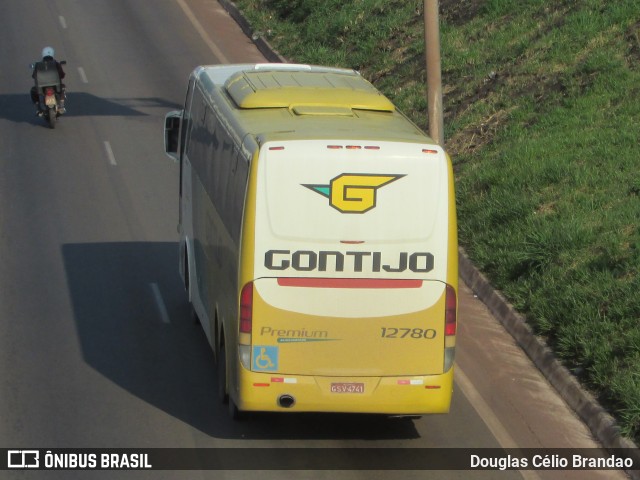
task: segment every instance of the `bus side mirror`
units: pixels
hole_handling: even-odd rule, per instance
[[[165,117],[164,139],[165,153],[175,161],[179,160],[178,156],[179,136],[180,127],[182,115],[182,111],[173,111],[168,113]]]

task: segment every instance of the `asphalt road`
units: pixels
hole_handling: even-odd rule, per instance
[[[190,321],[186,298],[177,273],[177,219],[178,167],[163,154],[162,131],[165,112],[181,108],[189,72],[198,64],[260,62],[263,58],[215,0],[23,0],[3,2],[0,28],[0,216],[0,448],[306,447],[469,447],[596,447],[587,431],[552,390],[500,326],[466,288],[461,289],[456,385],[451,413],[413,420],[341,415],[258,415],[235,424],[216,400],[215,366],[203,332]],[[27,94],[31,85],[29,63],[36,61],[44,45],[54,46],[58,60],[66,59],[67,113],[52,131],[35,115]],[[584,472],[537,471],[475,472],[320,471],[260,472],[262,478],[516,478],[539,479],[586,478]],[[3,472],[0,478],[255,478],[256,472],[234,471],[156,472]],[[589,472],[589,478],[625,478],[618,472]]]

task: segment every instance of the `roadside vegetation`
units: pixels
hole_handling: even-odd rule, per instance
[[[625,435],[640,441],[640,2],[633,0],[440,0],[446,147],[452,157],[456,171],[460,242],[474,262],[525,316],[539,336],[545,339],[564,363],[616,417]],[[427,130],[424,59],[422,0],[235,0],[256,31],[291,61],[355,68],[376,85],[421,127]]]

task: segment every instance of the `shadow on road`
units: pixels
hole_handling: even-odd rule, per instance
[[[65,117],[118,116],[122,117],[131,116],[145,116],[150,115],[139,109],[159,108],[165,111],[171,109],[179,109],[183,106],[157,97],[121,98],[102,98],[86,92],[73,92],[67,91],[67,100],[66,104],[67,110]],[[28,91],[23,94],[0,94],[0,120],[6,120],[17,123],[26,123],[41,124],[43,120],[35,116],[35,109],[32,103]]]
[[[418,438],[418,434],[411,420],[369,415],[297,414],[254,414],[244,421],[234,422],[217,399],[214,358],[202,329],[191,320],[186,296],[177,272],[177,243],[124,242],[119,243],[68,244],[63,246],[63,256],[83,357],[91,367],[122,388],[153,406],[213,437],[241,439],[364,439],[369,440]],[[161,312],[154,294],[155,289],[160,291],[170,322],[163,322]]]

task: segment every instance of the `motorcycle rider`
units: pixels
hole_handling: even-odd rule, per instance
[[[66,94],[66,87],[62,80],[66,75],[60,63],[54,58],[55,52],[52,47],[46,46],[42,51],[42,62],[54,62],[61,81],[60,86],[60,107],[58,111],[62,114],[66,112],[65,106]],[[38,88],[34,85],[31,89],[30,93],[32,101],[37,108],[36,115],[41,116],[43,112],[40,104]],[[36,69],[34,64],[34,66],[32,77],[35,81],[36,78]]]

